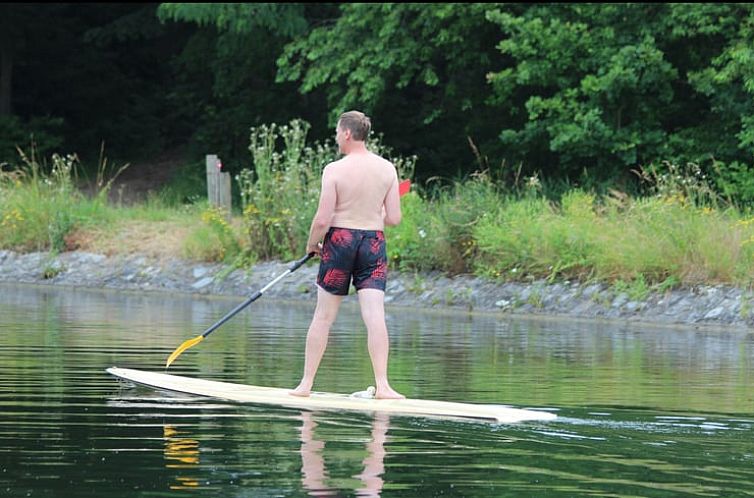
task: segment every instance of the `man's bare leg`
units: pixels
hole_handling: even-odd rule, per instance
[[[298,396],[309,396],[321,360],[326,349],[330,329],[337,316],[340,304],[343,297],[331,294],[318,287],[318,296],[317,305],[307,334],[305,354],[304,374],[300,383],[290,394]]]
[[[374,371],[376,387],[375,398],[390,399],[401,399],[406,397],[391,389],[387,376],[389,341],[384,312],[384,292],[377,289],[360,289],[358,295],[362,317],[367,328],[368,334],[368,347]]]

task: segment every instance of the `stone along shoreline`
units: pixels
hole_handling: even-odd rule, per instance
[[[628,293],[617,291],[606,284],[567,282],[549,284],[544,281],[506,283],[470,276],[449,277],[439,273],[409,273],[390,270],[385,303],[389,306],[495,312],[503,315],[544,316],[631,321],[672,325],[711,326],[748,329],[754,327],[754,290],[731,287],[706,285],[649,294],[642,299],[632,299]],[[166,291],[212,295],[249,296],[288,268],[288,262],[262,262],[247,270],[231,270],[227,265],[190,262],[178,259],[151,258],[144,255],[112,256],[82,252],[70,252],[54,255],[46,252],[24,253],[0,250],[0,282],[150,291]],[[314,300],[317,266],[316,260],[283,279],[267,291],[267,295],[289,300]]]

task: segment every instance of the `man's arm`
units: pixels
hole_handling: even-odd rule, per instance
[[[392,185],[387,193],[384,203],[384,221],[385,225],[392,226],[399,224],[402,216],[400,204],[399,184],[396,172]]]
[[[307,243],[307,253],[313,252],[319,255],[320,251],[319,244],[322,240],[330,227],[331,222],[333,217],[337,198],[335,181],[329,164],[323,171],[321,192],[320,195],[318,209],[312,221],[309,236]]]

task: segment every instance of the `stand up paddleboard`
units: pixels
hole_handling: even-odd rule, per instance
[[[198,379],[161,373],[112,367],[107,372],[121,379],[154,388],[244,403],[272,405],[311,410],[337,410],[378,411],[406,415],[479,419],[507,423],[513,423],[525,421],[546,421],[555,419],[557,415],[547,412],[512,408],[500,405],[463,403],[414,399],[372,399],[351,395],[315,392],[308,397],[300,397],[289,394],[288,389],[255,386]]]

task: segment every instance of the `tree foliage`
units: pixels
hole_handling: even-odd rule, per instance
[[[299,35],[306,31],[308,23],[304,15],[304,4],[255,3],[164,3],[159,6],[157,13],[160,20],[184,21],[196,23],[201,26],[214,26],[220,31],[225,31],[236,34],[246,34],[259,27],[280,36],[289,37]]]
[[[631,3],[617,4],[402,3],[290,4],[173,3],[169,4],[9,4],[3,7],[0,53],[11,65],[0,77],[2,98],[6,127],[17,128],[12,141],[45,122],[46,134],[58,129],[65,147],[98,151],[101,140],[129,159],[186,143],[193,158],[210,152],[220,154],[229,165],[248,163],[248,128],[300,118],[312,124],[311,137],[317,141],[331,135],[336,115],[353,107],[372,115],[375,130],[402,155],[418,154],[417,177],[453,176],[487,168],[497,178],[512,180],[513,172],[572,183],[628,181],[632,170],[656,164],[699,162],[720,191],[740,201],[754,202],[754,99],[754,6],[734,3],[672,4]]]
[[[289,42],[278,61],[278,81],[297,81],[303,94],[319,89],[326,93],[331,126],[340,112],[353,108],[361,109],[373,116],[375,124],[392,135],[391,139],[403,154],[418,153],[427,169],[423,176],[440,173],[453,173],[474,161],[467,137],[473,135],[476,141],[487,142],[495,139],[485,122],[493,111],[483,103],[486,95],[485,69],[498,58],[494,46],[494,27],[485,21],[486,4],[369,4],[342,4],[336,21],[316,27],[308,35]]]

